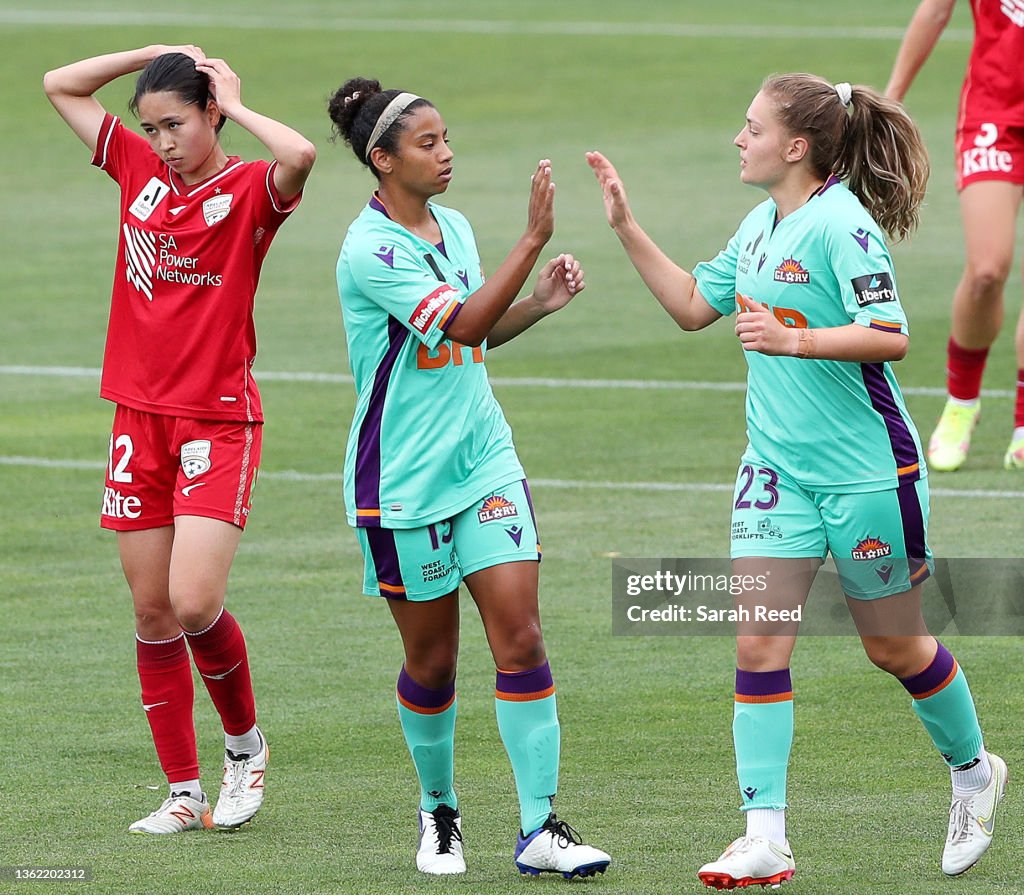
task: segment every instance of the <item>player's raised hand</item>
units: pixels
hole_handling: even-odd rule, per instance
[[[203,73],[207,74],[210,80],[210,88],[211,94],[223,114],[228,118],[232,118],[232,111],[241,104],[240,92],[241,88],[240,78],[233,71],[223,59],[213,58],[206,58],[196,63],[196,70]]]
[[[585,288],[584,272],[578,260],[573,255],[564,253],[547,262],[539,273],[532,297],[547,315],[562,308]]]
[[[799,334],[796,328],[786,326],[778,320],[768,307],[746,296],[737,295],[738,310],[735,331],[744,350],[753,351],[772,356],[796,356],[799,345]]]
[[[586,152],[586,159],[601,186],[608,223],[614,229],[626,223],[631,217],[627,196],[620,177],[611,162],[599,152],[595,151]]]
[[[546,244],[554,233],[554,196],[555,186],[551,180],[551,162],[547,159],[543,159],[538,162],[537,169],[531,177],[531,189],[528,208],[527,234],[540,240],[542,244]]]
[[[169,53],[180,53],[190,57],[198,64],[206,60],[206,56],[203,50],[199,47],[195,45],[177,45],[169,46],[161,45],[158,49],[157,55],[161,55]]]

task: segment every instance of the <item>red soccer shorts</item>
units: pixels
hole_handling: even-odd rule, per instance
[[[958,191],[975,182],[990,180],[1000,180],[1024,185],[1024,126],[1004,126],[995,122],[984,122],[959,127],[956,134],[956,166]]]
[[[171,525],[176,515],[193,515],[223,520],[244,529],[261,454],[262,423],[226,422],[181,418],[140,411],[117,404],[113,422],[100,527],[124,532]]]

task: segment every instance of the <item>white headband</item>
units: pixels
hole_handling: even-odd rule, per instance
[[[392,99],[385,108],[378,119],[369,138],[365,152],[365,159],[369,160],[370,153],[382,136],[405,110],[409,105],[422,98],[414,94],[403,92]]]
[[[834,88],[839,98],[846,109],[849,109],[852,103],[852,87],[850,83],[846,82],[843,82],[836,84]]]

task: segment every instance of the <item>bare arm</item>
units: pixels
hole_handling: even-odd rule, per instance
[[[98,133],[106,111],[94,97],[95,92],[108,83],[123,75],[142,70],[154,58],[167,52],[182,52],[198,60],[204,58],[201,50],[193,46],[177,46],[153,45],[147,47],[88,58],[47,72],[43,80],[44,89],[50,101],[60,115],[85,145],[95,153]]]
[[[722,316],[701,295],[694,277],[668,258],[633,218],[622,183],[611,163],[599,152],[589,152],[586,157],[601,186],[608,220],[634,266],[656,299],[682,329],[692,331],[704,328]]]
[[[554,229],[554,185],[551,181],[551,162],[545,159],[540,161],[532,179],[526,231],[496,271],[464,304],[458,314],[445,331],[447,337],[466,345],[475,346],[488,339],[497,324],[505,315],[523,286]]]
[[[273,175],[275,186],[282,199],[287,201],[297,195],[302,189],[316,158],[316,147],[298,132],[280,122],[249,109],[240,100],[241,85],[238,77],[222,59],[205,59],[196,63],[196,70],[209,75],[211,93],[223,115],[258,138],[271,153],[277,162]]]
[[[913,81],[930,54],[950,19],[956,0],[922,0],[911,19],[898,52],[885,92],[888,97],[902,102]]]
[[[578,261],[571,255],[563,254],[551,260],[542,268],[532,293],[512,305],[494,326],[487,338],[489,348],[493,348],[510,341],[540,320],[563,307],[585,288],[584,273]]]
[[[905,334],[878,330],[853,323],[836,327],[807,329],[786,326],[779,321],[768,307],[745,297],[740,297],[742,309],[737,315],[735,330],[744,350],[757,351],[765,355],[803,357],[815,359],[870,363],[900,360],[905,356],[909,345],[909,339]]]

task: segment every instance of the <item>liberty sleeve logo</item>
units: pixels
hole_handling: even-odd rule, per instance
[[[153,290],[154,270],[156,259],[156,234],[124,223],[123,230],[125,249],[125,268],[127,281],[149,300],[153,301]]]
[[[425,334],[439,313],[448,303],[452,299],[458,297],[459,293],[455,288],[448,284],[444,284],[436,289],[419,302],[409,319],[409,325],[421,334]]]
[[[170,192],[170,186],[154,176],[145,186],[128,209],[130,213],[141,222],[146,222],[153,212]]]
[[[180,461],[182,470],[188,479],[193,479],[209,470],[212,465],[210,457],[212,441],[205,439],[191,441],[182,445],[180,453]]]
[[[204,219],[208,227],[212,226],[226,218],[229,214],[233,198],[233,194],[228,193],[214,196],[204,201],[202,207]]]
[[[874,304],[896,301],[897,295],[890,274],[885,271],[854,278],[851,282],[856,302],[859,307],[863,307]]]

